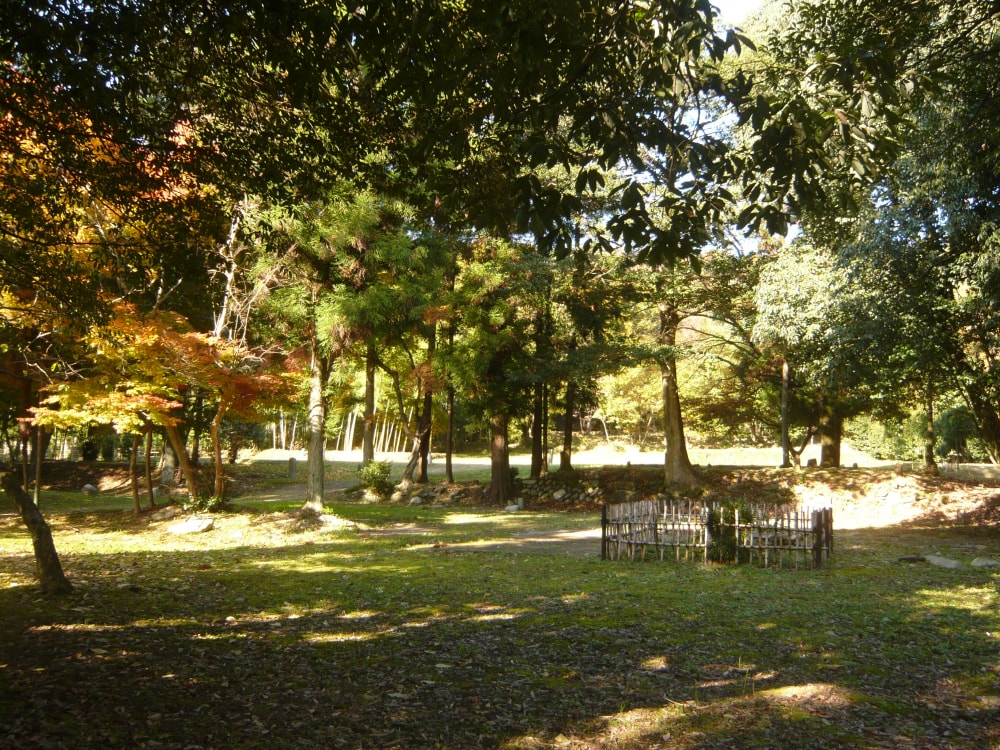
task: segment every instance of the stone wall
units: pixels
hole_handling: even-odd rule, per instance
[[[515,493],[519,504],[528,509],[534,505],[543,506],[555,503],[568,506],[595,505],[630,501],[653,496],[664,492],[663,467],[651,466],[608,466],[600,468],[568,472],[553,472],[538,479],[518,479],[515,483]]]

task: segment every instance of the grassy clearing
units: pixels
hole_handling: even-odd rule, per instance
[[[56,514],[49,519],[76,593],[65,599],[44,599],[34,587],[30,542],[13,516],[0,517],[0,737],[2,747],[295,748],[720,748],[725,747],[1000,748],[1000,615],[996,573],[981,569],[953,570],[895,562],[902,554],[941,553],[964,561],[1000,553],[997,533],[965,528],[858,530],[838,534],[833,566],[817,571],[780,571],[666,563],[609,563],[590,556],[548,554],[521,540],[528,532],[591,528],[595,516],[349,504],[331,509],[361,527],[329,531],[269,503],[218,516],[212,532],[179,537],[162,524],[111,511]],[[477,542],[509,542],[480,552]]]

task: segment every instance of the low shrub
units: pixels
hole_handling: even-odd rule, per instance
[[[190,498],[183,504],[184,509],[189,512],[194,512],[213,513],[222,511],[227,507],[224,498],[214,495],[210,496],[201,496]]]
[[[372,461],[359,469],[359,477],[362,487],[381,497],[385,497],[389,495],[392,490],[393,485],[389,478],[391,471],[391,463],[386,461]]]

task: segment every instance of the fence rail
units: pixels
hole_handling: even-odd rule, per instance
[[[833,549],[832,509],[765,503],[726,503],[719,501],[660,499],[604,505],[602,515],[602,559],[645,559],[648,552],[658,557],[700,561],[718,559],[781,567],[821,567],[824,557],[829,559]]]

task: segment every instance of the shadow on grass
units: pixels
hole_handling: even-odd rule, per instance
[[[839,747],[987,748],[1000,741],[1000,657],[995,574],[969,568],[957,571],[897,564],[897,555],[910,549],[997,552],[996,535],[894,529],[891,533],[858,531],[840,536],[834,566],[818,571],[779,571],[669,563],[622,564],[541,554],[471,553],[440,547],[411,548],[413,537],[359,538],[350,533],[278,546],[229,544],[213,549],[73,554],[68,567],[81,572],[76,595],[64,600],[42,600],[29,585],[0,590],[0,745],[17,748],[68,747],[234,748]]]

